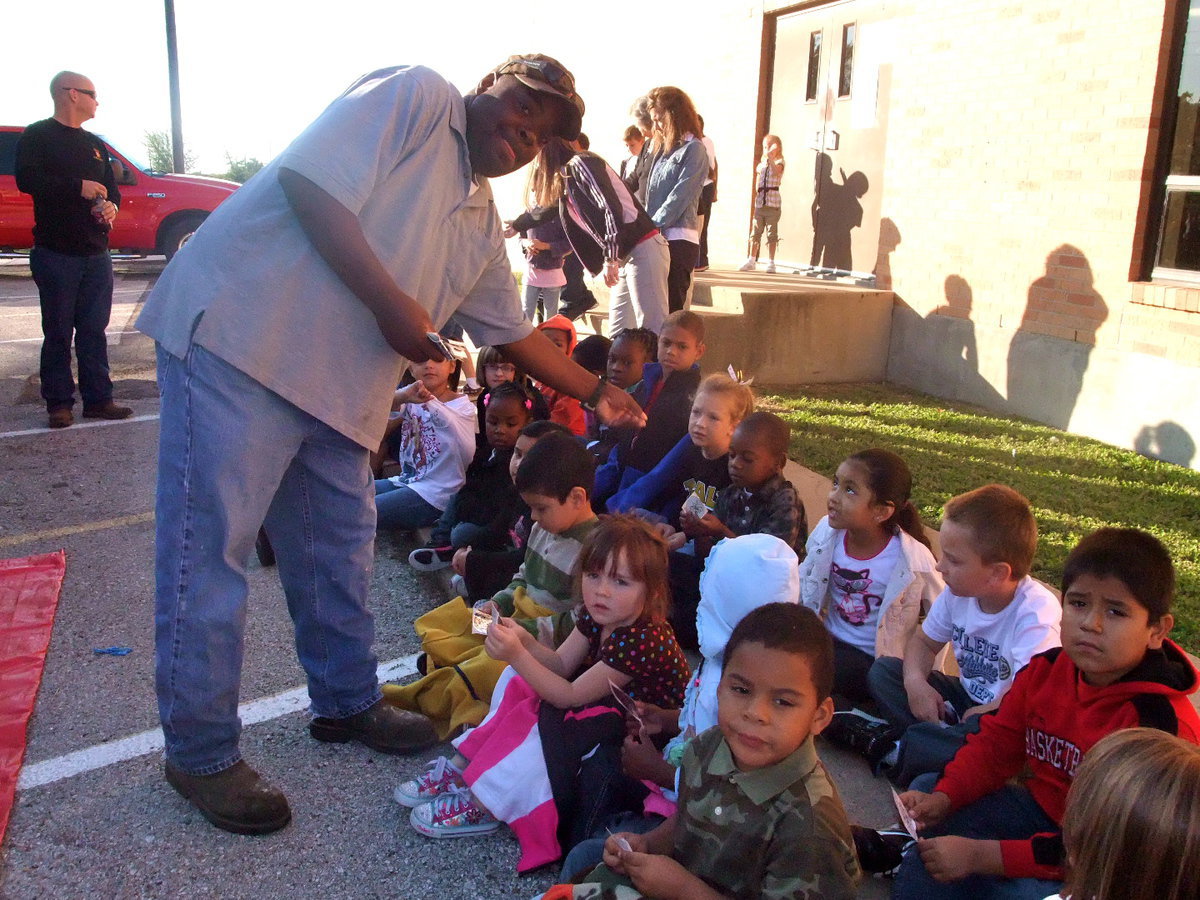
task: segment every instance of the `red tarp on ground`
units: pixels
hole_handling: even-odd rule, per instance
[[[0,561],[0,841],[2,841],[11,811],[18,777],[25,753],[27,726],[36,698],[65,570],[65,552],[60,552]]]

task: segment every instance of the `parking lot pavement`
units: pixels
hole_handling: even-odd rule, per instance
[[[0,267],[0,558],[66,549],[67,571],[29,739],[23,779],[38,781],[19,790],[3,851],[2,895],[7,898],[242,896],[454,898],[531,897],[553,881],[552,870],[516,877],[517,844],[505,830],[480,839],[433,841],[413,833],[390,791],[439,751],[410,758],[383,757],[357,745],[323,745],[308,737],[303,703],[268,702],[268,698],[302,696],[303,676],[295,658],[290,622],[274,570],[252,564],[242,699],[267,718],[245,728],[241,747],[249,760],[288,792],[294,821],[278,834],[250,839],[213,829],[162,781],[152,677],[153,506],[158,403],[153,380],[153,345],[142,335],[130,334],[139,303],[157,275],[152,266],[119,266],[116,313],[109,333],[118,400],[134,407],[135,420],[47,430],[35,380],[39,339],[36,292],[28,276],[9,263]],[[438,599],[439,583],[403,563],[412,545],[391,535],[379,540],[371,603],[376,618],[378,658],[407,667],[418,648],[411,621]],[[860,761],[821,747],[854,818],[877,826],[890,821],[886,797]],[[128,657],[96,655],[94,647],[132,647]],[[873,881],[861,896],[884,896],[884,884]]]

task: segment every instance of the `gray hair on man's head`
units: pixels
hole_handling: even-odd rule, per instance
[[[630,114],[638,125],[645,131],[650,129],[652,125],[652,121],[650,111],[651,104],[648,96],[640,96],[633,104],[630,110]]]

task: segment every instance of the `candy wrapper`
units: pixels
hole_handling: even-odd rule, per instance
[[[914,839],[918,839],[918,827],[917,823],[901,800],[894,788],[891,791],[894,803],[900,816],[900,820],[904,828]]]
[[[473,610],[472,615],[472,625],[471,629],[473,634],[486,636],[490,627],[494,624],[498,622],[500,617],[498,611],[493,607],[490,616],[487,612],[477,609]]]

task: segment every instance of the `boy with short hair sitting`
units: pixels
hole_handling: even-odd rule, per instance
[[[792,603],[770,603],[751,611],[735,628],[726,647],[718,691],[717,726],[692,739],[684,752],[677,813],[646,834],[617,833],[606,840],[604,865],[591,873],[595,884],[577,885],[566,894],[554,888],[545,897],[601,897],[602,884],[612,884],[614,873],[628,878],[611,896],[665,898],[809,898],[853,898],[860,872],[845,812],[836,789],[817,756],[814,739],[832,717],[833,647],[828,631],[812,611]]]
[[[685,535],[695,540],[695,554],[675,551],[670,555],[670,580],[673,598],[671,620],[681,644],[688,648],[696,645],[696,611],[699,600],[699,580],[704,561],[714,543],[722,539],[755,533],[769,534],[779,538],[795,550],[799,561],[804,559],[808,527],[804,507],[793,485],[783,477],[790,437],[790,426],[777,415],[767,412],[753,412],[735,428],[731,439],[728,459],[729,485],[718,494],[713,511],[700,518],[683,513],[681,519]]]
[[[592,457],[583,444],[569,434],[557,432],[544,435],[525,455],[516,472],[516,487],[534,522],[526,545],[524,561],[508,587],[473,608],[491,613],[493,607],[503,617],[512,617],[549,647],[556,647],[574,628],[573,610],[577,602],[574,593],[573,570],[584,540],[599,523],[590,505],[589,490],[595,472]],[[493,659],[483,650],[484,636],[472,632],[472,610],[462,598],[456,598],[418,618],[415,623],[426,657],[423,677],[407,685],[383,685],[384,697],[395,705],[430,716],[442,739],[466,725],[477,725],[487,713],[492,690],[506,664]]]
[[[922,839],[905,857],[892,891],[895,898],[967,897],[977,900],[993,897],[1043,898],[1059,891],[1064,861],[1060,829],[1068,788],[1084,755],[1102,736],[1127,727],[1151,726],[1200,744],[1200,718],[1186,695],[1196,691],[1198,675],[1186,656],[1167,636],[1174,622],[1170,608],[1175,589],[1175,573],[1169,554],[1155,537],[1134,529],[1103,528],[1084,538],[1066,559],[1063,577],[1062,647],[1038,654],[1018,676],[996,712],[983,718],[979,733],[971,735],[940,777],[922,775],[901,798],[922,829]],[[1028,768],[1029,777],[1020,787],[1008,781]]]
[[[946,503],[941,530],[941,557],[937,567],[946,582],[923,623],[907,641],[903,660],[887,656],[876,660],[867,676],[872,695],[888,722],[902,734],[891,778],[905,787],[918,775],[941,770],[979,725],[979,716],[996,709],[1016,676],[1036,654],[1060,645],[1061,604],[1052,591],[1029,575],[1037,541],[1037,525],[1026,497],[1006,486],[993,484],[956,496]],[[949,644],[960,669],[958,678],[934,670],[935,657]]]
[[[647,414],[647,425],[639,430],[624,428],[607,461],[598,469],[593,500],[597,510],[613,495],[653,469],[687,433],[693,397],[700,383],[699,360],[705,351],[703,318],[691,311],[679,310],[667,316],[658,334],[658,361],[643,365],[641,381],[628,390]]]

